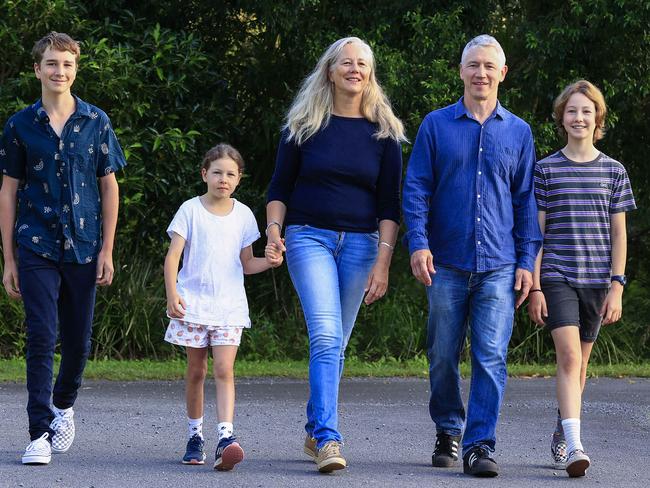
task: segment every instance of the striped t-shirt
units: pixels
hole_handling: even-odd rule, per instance
[[[565,281],[576,288],[605,288],[610,286],[611,261],[610,214],[632,210],[636,207],[628,175],[622,164],[602,153],[592,162],[578,163],[570,160],[559,151],[536,163],[535,171],[535,191],[538,209],[546,212],[541,275],[541,281]]]

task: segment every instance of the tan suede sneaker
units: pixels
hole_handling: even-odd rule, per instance
[[[315,463],[318,455],[318,451],[316,447],[317,443],[316,439],[307,434],[305,439],[304,446],[304,453],[308,455]]]
[[[322,473],[328,473],[337,470],[344,469],[347,465],[346,460],[340,455],[340,444],[336,441],[328,441],[322,448],[318,450],[318,454],[316,460],[318,471]]]

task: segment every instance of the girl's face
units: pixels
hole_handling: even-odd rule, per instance
[[[212,198],[219,199],[224,199],[229,198],[239,184],[241,177],[241,173],[236,162],[231,159],[226,157],[212,161],[208,169],[202,168],[202,180],[207,183],[207,192]]]
[[[563,126],[569,139],[577,141],[587,139],[592,142],[595,129],[596,113],[595,104],[588,97],[581,93],[574,93],[568,100],[564,110],[563,119]]]

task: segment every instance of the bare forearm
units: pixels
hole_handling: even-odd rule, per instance
[[[177,286],[176,288],[180,257],[169,253],[166,256],[164,263],[164,275],[165,287],[167,298],[177,293]]]
[[[611,273],[613,275],[621,275],[625,274],[627,247],[626,231],[620,232],[612,232],[611,252],[612,254]]]
[[[100,181],[102,204],[102,240],[103,238],[102,250],[112,252],[114,246],[114,242],[118,216],[119,204],[119,188],[114,175],[103,177]],[[109,181],[101,181],[106,179]]]
[[[17,204],[16,203],[16,188],[12,188],[14,185],[5,176],[0,193],[0,232],[2,236],[2,245],[4,258],[4,262],[15,262],[14,243],[14,233],[16,213]]]
[[[383,264],[387,267],[389,267],[391,262],[399,228],[397,223],[388,219],[386,219],[379,222],[379,246],[377,260],[378,263]]]
[[[271,268],[270,264],[269,264],[265,258],[257,257],[252,257],[246,261],[242,263],[244,274],[248,275],[253,274],[259,273],[267,270]]]

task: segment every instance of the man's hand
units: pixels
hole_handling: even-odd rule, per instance
[[[112,252],[100,251],[97,260],[96,284],[99,286],[107,286],[111,284],[114,276],[114,270],[112,256]]]
[[[429,249],[416,250],[411,254],[410,261],[411,269],[414,276],[417,280],[426,286],[430,286],[432,282],[431,275],[436,273],[433,263],[433,257]]]
[[[19,282],[17,266],[15,261],[9,262],[5,261],[4,265],[3,282],[4,287],[7,293],[12,299],[18,300],[22,299],[19,287]]]
[[[528,296],[528,295],[533,283],[533,278],[531,272],[522,268],[517,268],[515,275],[515,281],[514,290],[520,292],[517,300],[515,306],[518,309]]]

